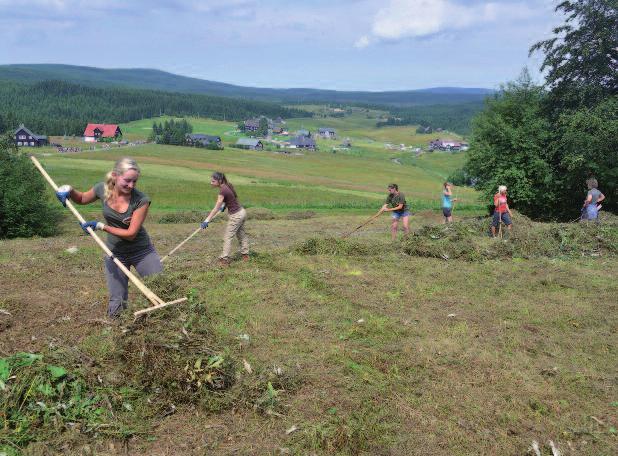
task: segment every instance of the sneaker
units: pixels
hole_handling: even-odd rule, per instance
[[[244,262],[248,262],[250,258],[248,254],[243,254],[242,257],[242,261]]]
[[[224,258],[220,258],[218,261],[218,263],[221,268],[225,268],[229,266],[230,262],[229,259]]]

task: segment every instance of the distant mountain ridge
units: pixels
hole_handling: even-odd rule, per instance
[[[343,91],[306,88],[294,88],[284,89],[247,87],[178,75],[155,69],[107,69],[92,67],[57,64],[16,64],[12,65],[0,65],[0,80],[8,80],[31,83],[47,80],[58,80],[94,86],[118,86],[174,92],[248,98],[257,100],[290,103],[300,103],[317,102],[378,104],[398,106],[446,105],[479,102],[495,91],[490,89],[478,88],[439,87],[416,90],[372,92],[362,91]]]

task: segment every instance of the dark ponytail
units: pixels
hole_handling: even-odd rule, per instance
[[[225,185],[232,190],[233,193],[236,198],[238,197],[236,192],[232,184],[228,182],[224,173],[219,172],[215,172],[212,174],[212,178],[220,183],[220,185]]]

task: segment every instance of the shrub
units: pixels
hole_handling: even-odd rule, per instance
[[[36,235],[41,236],[50,236],[56,234],[61,212],[59,207],[50,205],[47,199],[46,184],[42,177],[25,154],[19,152],[10,136],[0,137],[0,238],[31,237]]]

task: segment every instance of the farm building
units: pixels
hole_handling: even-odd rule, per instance
[[[24,126],[24,124],[20,124],[19,128],[15,131],[14,136],[15,144],[19,146],[38,147],[48,145],[48,137],[44,135],[39,135],[32,133],[29,129]]]
[[[117,139],[121,137],[122,133],[118,125],[114,124],[99,124],[89,123],[86,128],[84,132],[84,142],[95,142],[102,138],[108,138]]]
[[[319,128],[318,133],[320,137],[328,139],[336,139],[336,130],[331,128],[321,127],[323,128]]]
[[[469,145],[467,143],[455,140],[445,139],[437,139],[429,142],[429,150],[455,151],[463,150],[464,151],[469,149]]]
[[[292,138],[289,142],[289,148],[302,148],[314,150],[316,149],[316,144],[314,139],[303,136],[299,136]]]
[[[235,145],[240,148],[244,149],[255,150],[262,150],[263,148],[263,144],[260,140],[251,138],[239,138]]]
[[[264,116],[259,117],[250,119],[244,121],[244,130],[247,132],[256,132],[259,128],[261,119],[265,118],[268,124],[268,130],[273,133],[278,134],[282,133],[285,129],[285,121],[280,117],[274,120],[271,119]]]
[[[189,146],[190,145],[200,147],[206,147],[212,145],[221,148],[221,137],[217,136],[202,134],[186,134],[186,141]]]

